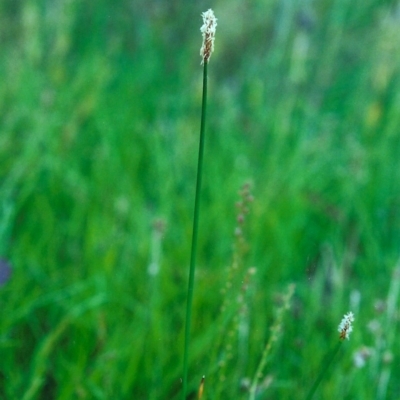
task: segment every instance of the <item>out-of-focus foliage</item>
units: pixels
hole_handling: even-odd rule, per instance
[[[209,66],[209,104],[199,244],[198,274],[196,278],[190,384],[194,392],[204,373],[206,399],[248,399],[248,382],[254,375],[287,284],[293,281],[297,286],[289,316],[283,321],[282,332],[269,357],[258,398],[294,399],[305,396],[327,351],[337,341],[337,325],[344,313],[351,310],[355,315],[354,332],[320,389],[320,398],[398,399],[400,395],[398,328],[398,276],[393,272],[400,254],[400,112],[400,7],[398,1],[366,1],[222,0],[213,2],[153,1],[2,0],[0,12],[0,259],[13,270],[0,289],[0,394],[7,399],[179,399],[183,343],[182,339],[201,100],[200,13],[212,6],[218,19],[215,50]],[[234,266],[237,192],[245,180],[252,180],[255,200],[250,206],[237,273]]]

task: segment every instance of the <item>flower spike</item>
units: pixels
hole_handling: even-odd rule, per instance
[[[214,49],[214,43],[215,35],[217,24],[217,20],[211,8],[207,11],[203,13],[202,12],[203,24],[200,30],[202,34],[203,40],[202,46],[200,50],[200,55],[202,58],[201,64],[207,63],[209,60]]]
[[[341,340],[348,339],[353,329],[352,324],[354,321],[354,315],[352,312],[348,312],[343,318],[340,324],[339,325],[338,330],[340,334],[340,338]]]

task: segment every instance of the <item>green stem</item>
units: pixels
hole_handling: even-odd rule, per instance
[[[329,367],[334,359],[340,348],[342,343],[342,339],[341,341],[340,339],[336,346],[332,351],[331,354],[327,360],[323,363],[324,365],[321,369],[319,374],[316,379],[305,400],[311,400],[316,390],[321,382]]]
[[[202,108],[200,134],[196,188],[193,224],[189,277],[187,296],[186,318],[185,329],[184,355],[183,372],[183,392],[182,399],[186,400],[187,390],[188,364],[189,352],[191,319],[194,285],[197,246],[200,198],[202,176],[204,145],[204,136],[206,117],[207,93],[207,69],[208,63],[204,61],[203,78],[203,89]]]

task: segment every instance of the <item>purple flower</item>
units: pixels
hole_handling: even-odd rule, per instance
[[[4,285],[9,279],[11,275],[11,271],[12,272],[10,264],[6,260],[2,259],[0,259],[0,286]]]

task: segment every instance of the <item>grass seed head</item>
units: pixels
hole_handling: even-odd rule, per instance
[[[348,339],[353,329],[352,324],[354,321],[354,314],[351,312],[347,312],[349,313],[345,314],[342,320],[339,325],[338,330],[340,334],[340,338],[341,340]]]
[[[203,42],[200,51],[200,55],[202,58],[201,64],[208,62],[214,49],[215,31],[216,33],[217,20],[211,8],[207,11],[203,13],[202,12],[203,24],[200,29],[203,38]]]

